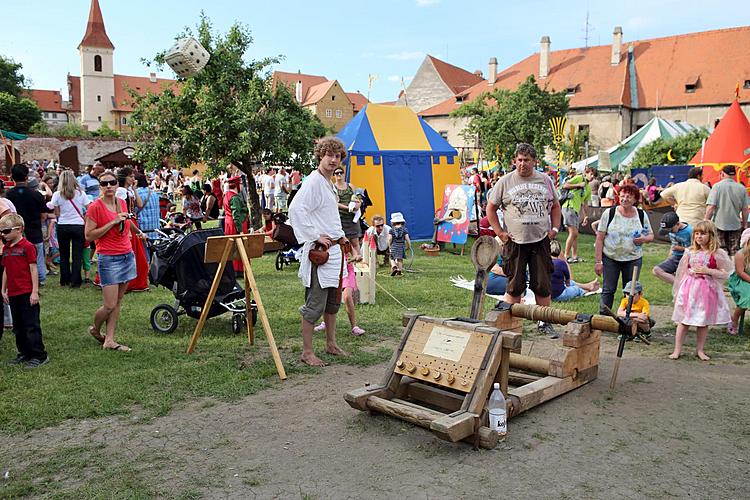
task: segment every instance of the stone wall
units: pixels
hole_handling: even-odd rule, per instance
[[[21,155],[20,161],[24,161],[52,159],[59,162],[60,152],[72,146],[78,146],[78,161],[82,169],[94,163],[95,159],[105,155],[122,149],[129,146],[133,147],[135,142],[114,139],[96,138],[69,138],[29,136],[25,141],[15,141],[14,145]],[[5,155],[0,155],[0,167],[3,172],[7,172],[11,165],[5,165]]]

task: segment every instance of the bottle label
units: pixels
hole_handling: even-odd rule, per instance
[[[496,412],[490,412],[489,417],[489,425],[490,429],[497,431],[499,434],[504,435],[507,433],[507,429],[506,412],[501,410]]]

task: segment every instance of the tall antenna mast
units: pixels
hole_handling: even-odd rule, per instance
[[[589,48],[589,42],[591,34],[592,30],[593,32],[592,26],[589,22],[589,12],[587,9],[586,16],[584,30],[584,36],[585,48]]]

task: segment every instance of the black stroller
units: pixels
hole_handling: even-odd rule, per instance
[[[302,246],[297,241],[292,228],[287,222],[287,216],[282,213],[277,213],[272,216],[275,226],[275,228],[271,236],[274,240],[285,244],[284,248],[278,251],[275,262],[275,266],[276,270],[281,271],[286,266],[290,266],[292,263],[299,262],[299,253]]]
[[[199,230],[184,234],[175,233],[155,245],[149,272],[150,283],[171,289],[175,298],[175,305],[159,304],[152,310],[150,318],[151,326],[155,331],[166,334],[171,333],[177,328],[179,315],[185,314],[195,319],[199,319],[218,267],[217,263],[206,264],[204,261],[206,240],[210,237],[223,235],[222,229],[215,229]],[[229,262],[225,269],[208,315],[209,318],[228,312],[232,312],[232,331],[236,334],[246,328],[246,310],[245,293],[236,280],[235,271]],[[251,306],[253,326],[257,320],[257,309],[253,300]]]

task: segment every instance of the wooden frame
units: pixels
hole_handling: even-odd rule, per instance
[[[247,334],[249,344],[254,345],[254,336],[251,307],[251,293],[255,302],[279,377],[284,380],[287,376],[274,339],[270,325],[251,267],[251,258],[258,258],[263,255],[265,235],[261,234],[245,234],[210,237],[206,242],[205,263],[220,263],[215,276],[198,322],[187,349],[188,354],[192,353],[198,341],[217,291],[227,263],[233,260],[241,260],[244,268]]]

